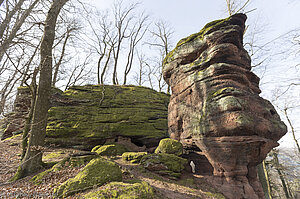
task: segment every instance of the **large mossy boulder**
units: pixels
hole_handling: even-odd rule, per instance
[[[161,140],[158,147],[156,148],[155,153],[162,153],[173,154],[179,156],[183,154],[183,145],[178,141],[170,138],[166,138]]]
[[[83,191],[97,186],[101,186],[106,183],[114,181],[122,181],[122,172],[118,165],[111,161],[106,160],[102,158],[98,158],[92,160],[84,167],[82,171],[77,174],[74,178],[69,179],[62,184],[54,190],[54,197],[66,197],[73,194],[77,192]]]
[[[77,147],[81,149],[89,150],[98,144],[103,145],[108,140],[118,140],[118,137],[127,138],[138,146],[154,147],[158,145],[159,140],[168,136],[168,129],[167,125],[169,95],[149,88],[137,86],[95,85],[88,85],[84,86],[72,86],[67,91],[63,92],[56,88],[52,88],[50,101],[51,107],[48,112],[49,113],[46,137],[46,144],[53,144],[64,147]],[[29,87],[20,87],[14,105],[15,112],[9,114],[0,120],[0,136],[10,137],[17,131],[22,131],[29,109],[31,98]]]
[[[97,146],[92,149],[94,149],[96,148],[98,149],[94,150],[92,150],[92,152],[96,152],[98,155],[105,156],[113,156],[122,155],[123,153],[128,151],[123,145],[117,144],[111,144],[107,145],[104,145],[98,148]]]
[[[120,199],[150,199],[154,198],[154,192],[152,188],[148,183],[144,182],[131,184],[127,183],[119,182],[111,182],[102,189],[99,191],[89,193],[85,195],[84,196],[85,199],[96,199],[100,198],[107,199],[117,198]]]
[[[150,154],[146,155],[142,158],[140,162],[143,167],[151,171],[153,171],[162,175],[164,175],[172,177],[180,177],[181,173],[181,172],[185,167],[188,162],[186,159],[177,156],[173,154],[159,153],[161,154]]]
[[[116,86],[108,85],[94,86],[90,85],[88,86],[73,86],[68,90],[61,94],[59,105],[52,107],[49,111],[49,115],[46,138],[46,143],[57,144],[63,146],[79,146],[90,149],[96,145],[104,144],[107,139],[113,139],[119,136],[131,138],[132,142],[140,146],[146,145],[148,147],[156,147],[160,139],[167,137],[167,124],[169,95],[155,91],[149,88],[133,86]]]

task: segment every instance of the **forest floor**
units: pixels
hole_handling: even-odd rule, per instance
[[[79,167],[65,166],[59,172],[51,173],[43,180],[41,184],[36,185],[29,180],[34,176],[30,176],[9,184],[8,180],[14,175],[19,164],[21,151],[20,144],[20,136],[13,139],[2,141],[0,141],[0,198],[45,198],[52,198],[52,194],[55,187],[69,178],[74,177],[85,165]],[[184,171],[181,178],[178,180],[172,180],[148,171],[137,164],[133,164],[123,161],[120,156],[113,159],[122,169],[124,173],[128,173],[123,177],[123,181],[127,180],[126,178],[142,180],[147,182],[153,188],[157,198],[172,199],[179,199],[218,198],[219,194],[211,194],[216,192],[208,182],[207,182],[205,177],[198,175],[194,175],[190,172]],[[48,150],[46,154],[54,151],[63,154],[62,158],[71,154],[80,152],[78,150],[53,148]],[[80,198],[90,191],[86,191],[66,198]],[[93,191],[101,189],[101,187],[91,190]]]

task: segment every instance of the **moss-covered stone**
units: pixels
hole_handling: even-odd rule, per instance
[[[73,86],[68,90],[61,94],[60,105],[53,107],[49,110],[49,116],[46,137],[46,142],[66,146],[83,145],[90,149],[95,146],[95,143],[104,143],[106,139],[110,139],[120,136],[132,138],[143,144],[152,146],[158,143],[159,140],[167,136],[167,122],[169,95],[157,92],[149,88],[133,86],[95,86],[89,85],[87,86]]]
[[[89,199],[99,199],[97,198],[109,199],[113,198],[120,199],[150,199],[154,198],[154,193],[152,188],[148,183],[144,182],[131,184],[127,183],[117,182],[112,182],[102,188],[102,190],[94,192],[89,193],[85,195],[84,194],[84,198]]]
[[[86,190],[92,188],[96,186],[100,186],[108,182],[117,181],[121,181],[122,179],[122,174],[121,170],[118,165],[117,165],[113,162],[106,160],[102,158],[98,158],[92,160],[86,165],[82,171],[78,173],[75,177],[70,179],[66,181],[57,188],[54,191],[54,196],[59,197],[65,197],[78,192]]]
[[[161,140],[158,147],[156,148],[155,153],[164,153],[173,154],[179,156],[183,154],[183,148],[182,144],[178,141],[170,138],[166,138]]]
[[[132,163],[139,163],[142,158],[143,157],[148,154],[146,153],[148,152],[126,152],[122,154],[122,159],[126,161],[130,161]]]
[[[60,170],[65,166],[65,163],[69,161],[69,158],[64,158],[63,160],[57,163],[49,169],[46,170],[37,174],[33,177],[32,177],[30,181],[37,185],[39,185],[45,178],[48,174],[59,171]]]
[[[141,165],[145,168],[149,170],[154,171],[161,174],[166,175],[173,177],[179,177],[180,172],[185,168],[185,165],[189,162],[185,159],[177,156],[173,154],[159,153],[161,154],[149,154],[144,156],[141,160]]]
[[[113,156],[122,155],[123,153],[128,151],[123,145],[117,144],[112,144],[108,145],[104,145],[98,148],[98,149],[93,152],[95,152],[99,155],[104,156]]]
[[[174,52],[177,52],[179,48],[185,44],[186,44],[195,40],[198,39],[202,40],[205,37],[203,36],[211,32],[219,27],[224,25],[226,21],[228,21],[230,18],[231,17],[223,19],[213,21],[205,25],[200,31],[180,40],[177,44],[175,48],[166,56],[163,62],[165,64],[173,60],[174,53],[175,55],[176,53]]]

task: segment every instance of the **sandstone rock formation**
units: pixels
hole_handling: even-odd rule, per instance
[[[14,134],[12,133],[17,133],[21,132],[24,127],[25,123],[25,119],[29,111],[29,106],[30,108],[31,101],[30,97],[26,97],[30,95],[30,92],[28,88],[23,87],[19,87],[18,89],[18,93],[15,100],[14,107],[15,112],[10,113],[6,115],[6,117],[1,120],[0,121],[0,139],[4,139],[12,136]]]
[[[31,93],[29,88],[27,87],[18,87],[17,92],[16,98],[14,102],[14,112],[8,113],[4,118],[0,120],[0,139],[2,140],[9,137],[13,136],[15,134],[22,133],[29,111],[31,104]],[[60,100],[57,98],[61,97],[62,91],[56,88],[52,88],[51,93],[52,93],[50,101],[51,102],[51,106],[58,106]]]
[[[157,92],[149,88],[134,86],[99,86],[89,85],[87,86],[74,86],[64,92],[57,89],[53,89],[52,94],[48,122],[46,138],[46,143],[51,144],[55,144],[64,147],[76,147],[82,149],[91,149],[97,145],[102,145],[106,143],[112,143],[116,142],[124,145],[134,151],[140,151],[141,149],[150,148],[158,145],[160,139],[167,137],[167,110],[169,99],[169,95]],[[25,117],[28,112],[28,106],[30,106],[30,92],[25,92],[27,88],[21,88],[22,93],[19,94],[15,104],[16,107],[22,107],[22,115],[17,111],[13,114],[15,119],[21,120],[21,124],[25,123]],[[10,125],[10,120],[6,118],[6,126]],[[18,125],[18,130],[22,130],[23,125]],[[28,104],[23,104],[24,100]]]
[[[245,27],[246,14],[237,14],[227,18],[209,23],[199,32],[179,41],[175,49],[168,54],[164,61],[164,78],[173,90],[169,106],[169,114],[168,123],[170,137],[181,141],[186,149],[199,148],[201,153],[206,156],[213,168],[214,184],[229,198],[263,198],[263,193],[257,177],[256,165],[260,163],[271,149],[277,146],[277,142],[287,131],[286,127],[279,117],[271,103],[259,96],[259,78],[251,72],[251,60],[243,46],[243,35]]]

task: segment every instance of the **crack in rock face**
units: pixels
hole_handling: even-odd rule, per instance
[[[263,198],[263,193],[257,177],[256,165],[262,162],[270,150],[278,145],[277,141],[287,132],[287,128],[270,102],[260,97],[259,78],[251,70],[251,58],[243,47],[243,35],[245,28],[246,14],[236,14],[228,18],[214,21],[207,24],[201,31],[179,41],[175,49],[166,56],[163,70],[164,78],[171,87],[173,93],[169,104],[168,121],[169,133],[170,137],[181,141],[186,148],[198,147],[205,155],[214,169],[215,178],[225,179],[218,182],[221,186],[225,195],[230,198]]]

